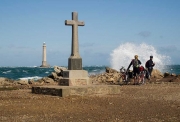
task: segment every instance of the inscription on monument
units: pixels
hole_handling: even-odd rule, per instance
[[[76,59],[70,58],[68,60],[68,69],[75,70],[82,70],[82,59],[81,58],[77,59],[79,58]]]

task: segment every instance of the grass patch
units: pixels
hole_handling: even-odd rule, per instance
[[[16,87],[0,87],[0,91],[7,91],[14,90],[18,90],[18,88]]]

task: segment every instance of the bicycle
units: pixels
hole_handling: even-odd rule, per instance
[[[134,77],[135,81],[133,82],[140,84],[138,85],[143,84],[145,83],[146,71],[142,65],[139,69],[140,71],[140,73],[135,75],[135,79]]]
[[[123,83],[123,84],[127,85],[129,82],[129,75],[127,71],[123,66],[120,70],[121,75],[122,73],[121,77],[120,77]]]

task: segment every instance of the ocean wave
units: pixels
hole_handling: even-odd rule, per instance
[[[10,71],[12,70],[9,70],[1,73],[5,74],[12,72]]]
[[[37,80],[43,78],[38,76],[32,76],[34,77],[29,77],[19,78],[19,80],[32,80],[30,79]]]
[[[23,71],[23,72],[28,73],[28,71],[24,70]]]

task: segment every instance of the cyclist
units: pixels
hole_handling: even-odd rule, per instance
[[[136,55],[135,54],[134,59],[133,58],[129,65],[127,69],[127,72],[131,66],[132,64],[133,66],[133,71],[134,81],[134,85],[139,84],[140,84],[140,79],[139,75],[140,71],[139,68],[141,64],[141,62],[138,58],[138,55]],[[138,81],[136,81],[137,78]]]
[[[153,72],[153,66],[154,68],[155,64],[153,61],[153,56],[150,56],[150,59],[146,62],[145,67],[146,67],[149,74],[151,77],[152,70]],[[150,77],[147,78],[150,79]]]

